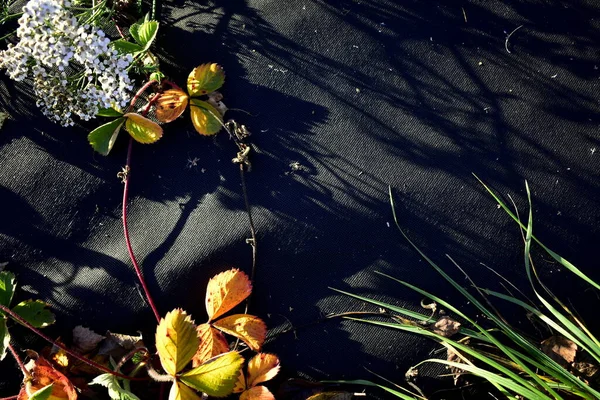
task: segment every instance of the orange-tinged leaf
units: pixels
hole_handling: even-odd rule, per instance
[[[161,363],[165,371],[169,374],[173,376],[180,371],[191,361],[199,346],[199,339],[196,332],[196,327],[190,316],[184,311],[180,309],[175,309],[167,314],[160,322],[157,328],[156,335],[156,345]]]
[[[29,370],[33,378],[30,383],[22,387],[17,399],[20,400],[29,400],[30,396],[28,392],[32,394],[53,383],[52,392],[48,400],[77,400],[77,393],[73,385],[66,376],[58,371],[47,361],[44,358],[40,357],[33,361],[32,359],[33,366]]]
[[[244,314],[236,314],[221,319],[213,323],[214,327],[226,333],[236,337],[243,341],[254,351],[258,351],[262,346],[265,340],[267,331],[265,323],[259,318],[255,316]]]
[[[233,393],[240,393],[246,390],[247,389],[246,380],[246,378],[243,369],[240,372],[238,379],[234,386]]]
[[[215,63],[206,63],[194,68],[188,77],[187,84],[188,93],[193,97],[207,94],[220,88],[224,82],[225,78],[225,75],[222,67]]]
[[[276,376],[280,369],[280,361],[276,355],[267,353],[259,353],[250,360],[248,364],[248,386],[252,387],[258,384],[269,380]]]
[[[133,113],[128,113],[123,115],[126,117],[125,128],[132,138],[140,143],[147,144],[153,143],[159,140],[163,134],[162,128],[155,122],[139,114]]]
[[[178,118],[185,110],[188,104],[188,95],[180,89],[170,89],[165,91],[160,95],[155,104],[156,106],[156,117],[160,122],[168,123]]]
[[[201,397],[197,395],[195,391],[184,384],[178,381],[173,383],[170,391],[168,400],[201,400]]]
[[[200,345],[193,359],[193,367],[197,367],[204,362],[218,355],[229,351],[229,345],[223,334],[219,331],[213,328],[208,324],[202,324],[197,327],[198,336],[200,339]]]
[[[202,135],[207,135],[207,136],[215,134],[223,127],[223,118],[220,112],[212,105],[205,101],[194,99],[190,99],[190,114],[195,130]]]
[[[214,319],[222,315],[236,306],[249,296],[252,290],[252,285],[247,275],[237,269],[232,269],[223,272],[213,277],[208,283],[206,295],[206,308],[209,318],[209,322]]]
[[[257,386],[249,389],[243,392],[239,400],[275,400],[275,398],[271,392],[266,387],[262,386]]]

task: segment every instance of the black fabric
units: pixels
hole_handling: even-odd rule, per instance
[[[510,193],[524,212],[526,205],[524,179],[532,186],[536,236],[591,276],[599,279],[597,245],[600,239],[598,105],[600,10],[595,2],[540,1],[321,1],[228,0],[224,1],[162,1],[158,50],[165,71],[182,86],[191,68],[203,62],[219,62],[228,73],[223,92],[232,117],[249,127],[257,150],[246,178],[258,234],[258,265],[251,312],[263,317],[272,330],[306,324],[332,312],[374,309],[329,290],[333,287],[415,308],[421,297],[373,273],[379,270],[437,293],[468,310],[464,300],[411,249],[394,228],[388,200],[388,184],[394,189],[401,224],[418,244],[455,277],[469,286],[444,255],[451,254],[480,285],[502,289],[483,263],[526,289],[520,232],[472,176],[473,172],[501,193]],[[86,127],[67,129],[52,124],[39,115],[27,87],[2,78],[2,107],[12,115],[0,132],[0,257],[18,276],[21,299],[34,296],[50,302],[59,322],[47,332],[64,336],[79,323],[101,332],[144,333],[147,343],[153,343],[154,317],[139,294],[123,240],[120,216],[122,185],[116,176],[125,162],[127,141],[122,136],[108,158],[95,154],[86,141]],[[199,322],[205,319],[204,290],[209,277],[233,265],[250,273],[251,248],[244,242],[249,234],[233,144],[224,133],[213,139],[196,135],[187,115],[166,127],[166,135],[156,144],[133,147],[129,217],[133,245],[161,313],[182,306]],[[433,344],[413,336],[347,321],[334,320],[280,336],[264,347],[280,356],[284,377],[301,376],[315,379],[374,378],[363,367],[401,383],[407,368],[430,355]],[[574,304],[592,326],[597,295],[543,255],[539,264],[543,279]],[[1,395],[16,394],[20,376],[9,356],[2,363]],[[25,331],[14,328],[14,340],[21,349],[33,345]],[[507,44],[506,35],[521,25]]]

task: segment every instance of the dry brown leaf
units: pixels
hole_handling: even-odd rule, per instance
[[[49,399],[56,400],[77,400],[77,393],[73,385],[66,376],[55,369],[48,361],[41,357],[31,361],[26,366],[32,376],[32,380],[21,388],[17,400],[29,400],[30,396],[28,393],[33,393],[53,383],[52,393]]]
[[[228,109],[226,105],[222,102],[223,96],[220,92],[216,91],[209,94],[207,102],[213,106],[223,117],[225,113],[226,113]]]
[[[433,332],[445,337],[450,337],[458,333],[461,325],[460,323],[447,316],[443,316],[432,326]]]
[[[265,323],[258,317],[246,314],[236,314],[221,319],[212,323],[214,327],[224,332],[240,339],[246,343],[252,351],[256,351],[260,350],[266,338],[267,328]]]
[[[243,392],[238,400],[275,400],[275,398],[271,392],[267,388],[263,386],[257,386],[249,389]]]
[[[209,318],[209,322],[214,319],[222,315],[236,306],[249,296],[252,290],[252,285],[247,275],[237,269],[233,269],[222,272],[210,279],[207,287],[206,298],[206,308]]]
[[[541,342],[541,347],[543,352],[557,362],[565,366],[574,362],[578,347],[574,342],[564,337],[555,335]]]
[[[105,337],[96,333],[88,328],[81,326],[76,326],[73,330],[73,350],[79,353],[86,354],[90,352],[95,349],[98,345]]]
[[[463,363],[463,360],[452,350],[448,346],[447,351],[447,361],[458,363]],[[456,386],[460,377],[464,374],[464,370],[451,366],[450,370],[453,376],[454,384]]]
[[[136,336],[114,333],[107,331],[105,340],[101,344],[99,350],[99,354],[112,356],[114,359],[118,359],[127,352],[135,348],[144,346],[142,339],[142,335]]]
[[[248,381],[247,385],[250,387],[256,386],[258,384],[269,380],[276,376],[280,369],[280,361],[276,355],[267,353],[259,353],[250,360],[248,364]]]
[[[229,345],[223,334],[219,331],[213,328],[207,323],[197,326],[197,333],[200,340],[200,344],[196,353],[193,359],[193,367],[196,367],[208,360],[218,355],[229,351]]]
[[[156,108],[155,113],[158,120],[165,123],[171,122],[179,117],[185,110],[188,104],[188,95],[180,89],[169,89],[160,94],[155,104]]]
[[[586,378],[591,378],[598,373],[598,372],[600,368],[596,365],[590,363],[584,362],[575,362],[577,363],[573,363],[573,368]]]

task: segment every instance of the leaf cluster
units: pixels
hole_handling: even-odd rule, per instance
[[[172,383],[169,399],[196,400],[200,398],[195,391],[218,397],[225,397],[233,392],[242,393],[242,399],[267,399],[274,398],[267,388],[257,385],[276,376],[279,369],[279,359],[271,354],[259,353],[249,361],[247,374],[242,372],[243,358],[237,351],[231,351],[224,333],[231,335],[243,341],[251,350],[259,351],[266,337],[266,326],[260,318],[247,314],[237,314],[226,317],[224,315],[242,302],[250,295],[252,289],[250,281],[246,274],[236,269],[232,269],[214,276],[208,284],[205,303],[209,321],[197,326],[189,315],[181,309],[176,309],[168,313],[159,323],[156,333],[156,345],[161,365]],[[184,370],[191,361],[192,369]]]

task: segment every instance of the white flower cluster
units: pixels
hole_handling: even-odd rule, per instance
[[[131,55],[121,55],[109,46],[110,41],[101,29],[87,25],[81,25],[69,10],[70,0],[30,0],[24,8],[17,31],[19,42],[15,45],[9,45],[8,49],[0,52],[0,68],[4,68],[9,78],[19,81],[28,78],[32,79],[38,105],[46,116],[64,126],[74,125],[72,117],[76,115],[85,121],[94,118],[100,108],[109,108],[113,104],[122,107],[127,105],[133,85],[126,70],[133,60]]]

